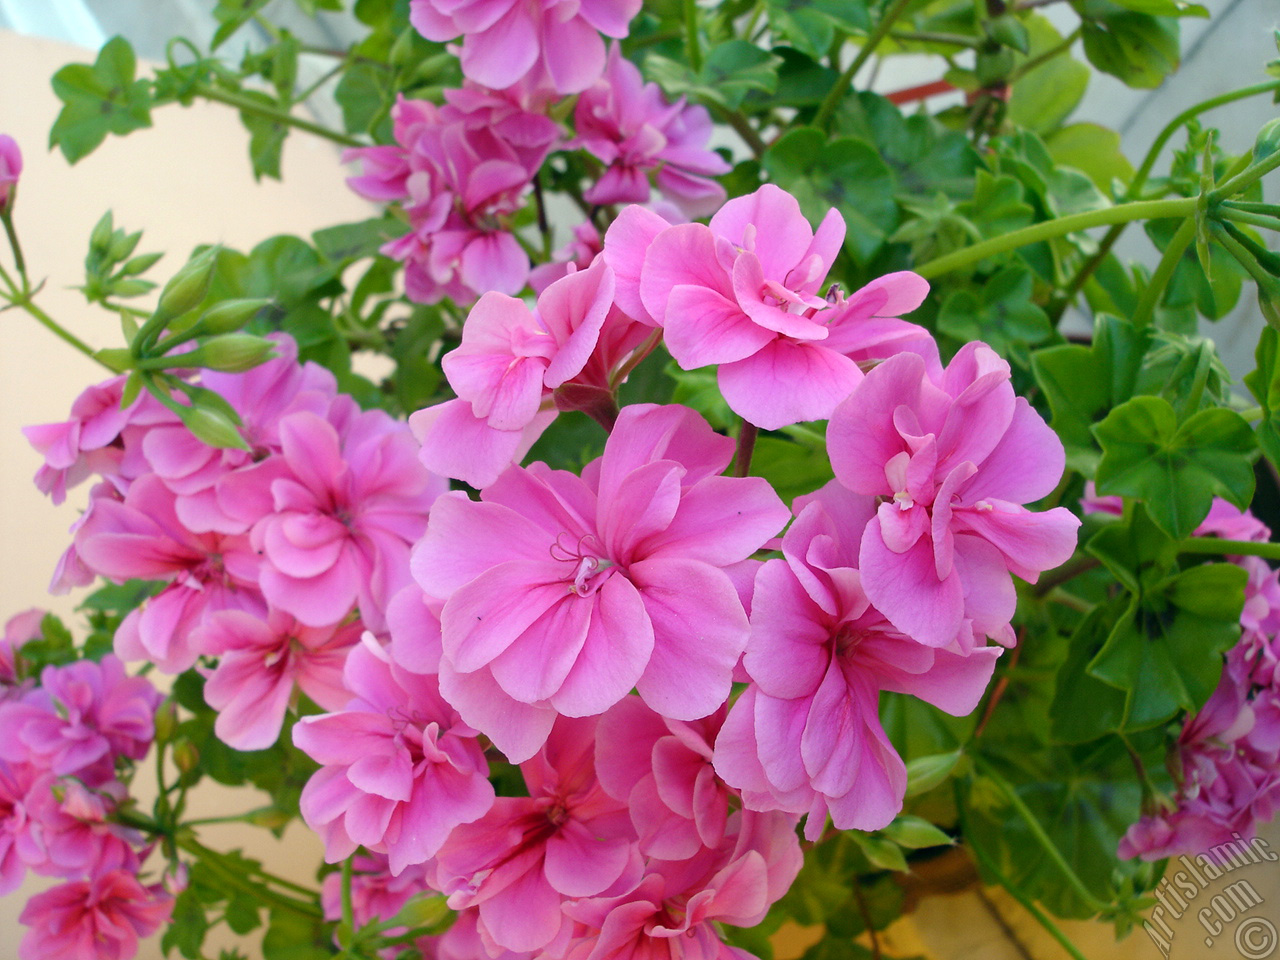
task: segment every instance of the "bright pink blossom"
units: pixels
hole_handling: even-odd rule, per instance
[[[686,105],[683,98],[670,104],[656,83],[645,84],[637,67],[623,57],[617,44],[612,47],[603,77],[580,94],[575,108],[576,146],[582,147],[606,165],[606,171],[583,196],[593,204],[646,203],[650,200],[649,172],[656,170],[658,188],[690,218],[711,215],[725,200],[725,190],[710,177],[727,173],[732,167],[706,145],[713,127],[705,107]]]
[[[205,701],[219,713],[214,729],[220,740],[239,750],[259,750],[272,746],[279,736],[286,712],[298,688],[325,710],[340,711],[351,697],[341,681],[347,653],[358,641],[363,628],[359,621],[312,628],[275,609],[265,619],[240,611],[224,611],[213,615],[201,629],[195,645],[209,656],[219,656],[219,662],[209,674],[204,690]]]
[[[82,881],[63,884],[31,898],[18,919],[30,928],[18,949],[20,960],[130,960],[137,952],[139,939],[154,934],[171,916],[174,899],[157,887],[143,887],[130,870],[118,869]]]
[[[891,745],[879,719],[879,694],[883,689],[914,695],[956,716],[972,711],[984,693],[1000,649],[982,646],[968,653],[928,646],[902,634],[868,603],[856,565],[862,530],[876,513],[872,498],[856,496],[833,483],[796,503],[799,515],[783,539],[784,559],[767,560],[757,573],[752,604],[752,633],[743,664],[753,683],[735,704],[716,743],[715,768],[729,783],[741,788],[747,808],[808,813],[805,836],[812,841],[822,833],[829,813],[837,829],[882,829],[901,811],[906,787],[906,766]]]
[[[4,624],[3,633],[0,637],[0,702],[19,697],[30,684],[19,681],[18,652],[24,644],[42,636],[42,626],[46,611],[36,608],[31,608],[9,618]]]
[[[861,586],[870,602],[901,632],[925,644],[944,648],[959,639],[967,646],[985,634],[1007,645],[1014,641],[1010,623],[1016,600],[1010,573],[1034,583],[1039,573],[1063,563],[1073,553],[1079,521],[1065,507],[1034,514],[1023,505],[1051,493],[1061,477],[1065,459],[1061,441],[1024,399],[1014,396],[1008,364],[982,343],[966,344],[936,381],[929,376],[924,358],[906,351],[877,365],[834,412],[828,430],[828,449],[837,480],[852,492],[882,498],[875,517],[866,526],[858,556]]]
[[[406,903],[429,888],[426,869],[420,865],[407,868],[397,876],[391,873],[388,858],[383,854],[358,853],[354,856],[351,887],[353,920],[357,927],[374,921],[385,922],[393,919]],[[326,875],[321,888],[321,901],[327,920],[341,920],[343,915],[342,898],[342,872],[334,872]],[[388,936],[397,936],[405,928],[391,928],[386,931]]]
[[[144,677],[128,677],[119,658],[108,654],[99,664],[85,659],[63,666],[48,666],[41,672],[41,685],[25,693],[21,699],[0,703],[0,728],[6,732],[0,739],[0,759],[30,763],[60,776],[73,774],[93,787],[113,780],[116,757],[140,759],[147,753],[154,734],[154,713],[162,697]]]
[[[378,409],[355,414],[338,431],[331,422],[305,410],[280,420],[281,459],[289,471],[269,484],[274,508],[251,529],[250,542],[262,554],[261,587],[269,603],[311,626],[324,626],[341,621],[358,601],[362,620],[370,630],[381,631],[386,603],[407,580],[409,545],[421,535],[432,500],[445,488],[445,481],[429,474],[417,461],[415,446],[406,426]]]
[[[32,789],[38,778],[37,768],[27,763],[11,763],[0,756],[0,897],[12,892],[20,886],[25,875],[26,864],[41,859],[41,852],[33,834],[33,822],[28,807],[33,798]]]
[[[462,35],[461,63],[464,76],[494,90],[509,87],[531,75],[546,75],[559,93],[575,93],[585,89],[600,75],[605,65],[605,47],[599,33],[620,39],[628,35],[629,21],[640,11],[640,0],[427,0],[411,0],[410,21],[427,39],[444,42]]]
[[[717,434],[694,412],[681,406],[632,405],[623,409],[602,457],[585,467],[582,478],[538,464],[509,469],[474,502],[458,495],[439,499],[412,561],[414,576],[429,597],[443,598],[441,688],[470,724],[486,732],[513,761],[525,760],[539,749],[556,714],[591,716],[608,709],[634,687],[651,707],[669,718],[691,720],[710,714],[727,699],[733,669],[747,641],[747,619],[727,568],[745,560],[784,524],[788,511],[764,479],[719,477],[733,455],[734,441]]]
[[[393,663],[377,642],[368,637],[349,654],[343,678],[353,697],[342,711],[303,718],[293,730],[294,743],[323,766],[302,790],[301,807],[304,820],[324,839],[328,863],[347,858],[360,846],[387,855],[393,876],[434,856],[455,828],[482,816],[493,803],[494,790],[486,778],[489,769],[473,732],[439,694],[435,678],[408,672]]]
[[[22,155],[17,143],[10,135],[0,134],[0,214],[7,213],[13,206],[18,180],[23,168]]]
[[[437,857],[438,883],[453,910],[478,906],[480,926],[493,941],[510,950],[536,950],[549,944],[566,925],[560,908],[564,899],[598,895],[616,884],[626,887],[638,880],[640,862],[625,805],[609,797],[598,784],[594,770],[595,721],[560,718],[540,752],[521,765],[529,796],[498,799],[484,819],[457,828]]]
[[[93,790],[72,776],[58,780],[48,775],[35,784],[29,796],[27,811],[32,820],[32,846],[38,847],[38,857],[29,850],[26,854],[28,864],[39,874],[69,878],[98,875],[116,869],[136,869],[138,860],[133,848],[142,844],[142,836],[107,819],[126,796],[124,785],[114,779]]]

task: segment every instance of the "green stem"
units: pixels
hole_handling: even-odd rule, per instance
[[[684,0],[684,16],[686,31],[686,50],[691,70],[696,74],[702,70],[702,56],[698,32],[698,12],[696,0]]]
[[[22,281],[22,287],[24,291],[29,290],[29,282],[27,276],[25,262],[19,240],[13,224],[11,210],[7,210],[0,216],[0,220],[3,224],[8,241],[13,254],[16,269]]]
[[[1244,170],[1215,187],[1209,194],[1209,201],[1212,203],[1243,192],[1268,173],[1280,166],[1280,152],[1277,152],[1256,163],[1251,164]]]
[[[354,932],[354,913],[352,884],[353,868],[353,857],[348,857],[343,861],[341,871],[341,880],[342,922],[349,935]]]
[[[1133,326],[1139,329],[1151,323],[1155,308],[1182,257],[1194,238],[1196,230],[1196,220],[1188,218],[1182,224],[1172,238],[1144,291],[1131,319]]]
[[[345,146],[356,147],[365,145],[360,140],[310,121],[305,120],[287,112],[273,108],[255,100],[202,83],[195,86],[193,92],[197,95],[213,101],[222,103],[258,117],[297,128]]]
[[[1068,884],[1089,908],[1098,913],[1105,913],[1109,906],[1097,899],[1087,888],[1064,857],[1033,813],[1014,789],[982,756],[974,754],[974,759],[978,769],[998,786],[1020,818],[1024,821],[1030,832],[1058,869]]]
[[[190,836],[178,838],[178,847],[196,856],[225,882],[235,889],[248,893],[269,907],[277,907],[311,919],[323,919],[323,912],[315,901],[303,901],[270,889],[264,885],[247,879],[228,864],[220,853],[207,847]],[[257,872],[266,879],[278,880],[262,871]]]
[[[26,295],[12,301],[14,305],[23,309],[44,326],[68,344],[86,356],[115,373],[115,369],[98,359],[94,349],[85,342],[67,330],[51,317]]]
[[[915,268],[915,272],[928,279],[947,273],[988,257],[1024,246],[1093,227],[1145,219],[1187,217],[1194,214],[1199,199],[1193,197],[1132,202],[1092,211],[1088,211],[1035,224],[982,242],[935,259]]]
[[[813,122],[816,127],[825,129],[846,91],[851,86],[855,76],[872,55],[879,44],[890,32],[893,25],[904,13],[913,0],[894,0],[849,66],[841,75],[820,105]]]
[[[712,105],[714,110],[720,118],[731,126],[742,138],[757,159],[763,156],[768,147],[764,140],[741,111],[732,110],[716,105]]]
[[[1102,564],[1098,559],[1088,556],[1081,556],[1060,566],[1041,577],[1031,589],[1032,594],[1037,597],[1042,597],[1075,577],[1098,567]]]
[[[631,356],[610,378],[609,387],[615,393],[639,364],[643,362],[662,341],[663,329],[658,327],[640,345]]]
[[[980,846],[970,841],[968,848],[978,861],[980,866],[996,880],[1067,952],[1075,960],[1088,960],[1084,955],[1044,912],[1003,873]],[[961,812],[962,822],[965,818],[963,804],[958,800],[957,804]]]
[[[1222,218],[1274,231],[1280,231],[1280,217],[1272,215],[1238,209],[1227,203],[1218,206],[1217,213]]]
[[[1077,27],[1073,32],[1056,45],[1029,59],[1017,67],[1009,74],[1006,83],[1011,85],[1031,72],[1044,64],[1069,50],[1082,34],[1082,27]]]
[[[1236,556],[1245,555],[1261,557],[1267,559],[1280,560],[1280,543],[1232,540],[1213,537],[1191,537],[1182,541],[1178,548],[1180,553],[1219,555],[1217,556]]]
[[[889,33],[890,38],[901,41],[940,44],[967,48],[975,48],[983,42],[980,38],[955,34],[924,31],[898,31],[894,30]]]
[[[1168,123],[1152,143],[1121,199],[1126,201],[1139,196],[1159,155],[1167,143],[1182,126],[1202,113],[1223,105],[1253,96],[1280,89],[1280,79],[1235,90],[1204,101],[1185,110]],[[1063,296],[1056,304],[1057,309],[1052,314],[1055,321],[1076,298],[1089,278],[1106,257],[1127,226],[1126,222],[1114,225],[1100,241],[1098,249],[1076,274]]]

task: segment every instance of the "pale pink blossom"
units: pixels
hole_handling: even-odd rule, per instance
[[[4,624],[3,633],[0,637],[0,702],[19,697],[31,683],[19,676],[19,651],[24,644],[42,636],[42,626],[46,611],[38,608],[31,608],[9,618]]]
[[[359,853],[354,855],[351,886],[353,920],[357,927],[373,922],[388,922],[412,899],[429,889],[427,870],[423,865],[409,866],[397,876],[391,873],[388,859],[384,853]],[[333,872],[326,876],[321,887],[321,903],[327,919],[342,920],[342,872]],[[405,928],[388,928],[386,936],[395,936],[404,932]]]
[[[1030,582],[1072,556],[1079,521],[1063,506],[1035,514],[1022,505],[1050,494],[1061,477],[1065,461],[1061,441],[1011,385],[1009,365],[985,345],[974,341],[962,348],[937,381],[929,376],[926,360],[915,353],[903,352],[877,365],[833,413],[828,430],[828,449],[837,480],[854,493],[882,498],[863,534],[857,563],[866,597],[902,633],[930,646],[946,647],[959,639],[966,647],[985,635],[1010,645],[1014,638],[1009,623],[1017,603],[1010,573]]]
[[[628,35],[629,22],[640,10],[641,0],[431,0],[411,0],[410,21],[427,39],[444,42],[462,35],[461,63],[464,76],[493,90],[509,87],[532,75],[547,76],[558,93],[575,93],[586,89],[604,70],[606,53],[600,33],[619,39]]]
[[[352,698],[342,711],[304,718],[293,728],[294,743],[322,766],[302,790],[301,809],[305,821],[324,840],[327,863],[343,860],[360,846],[387,855],[393,876],[434,856],[455,828],[483,816],[493,803],[494,791],[487,779],[488,766],[473,733],[439,694],[435,678],[400,669],[371,636],[348,655],[343,678]]]
[[[337,623],[358,603],[362,620],[369,629],[382,631],[385,605],[407,580],[409,546],[421,535],[432,500],[445,488],[445,481],[428,473],[417,461],[415,446],[406,426],[377,409],[351,415],[339,430],[328,420],[302,410],[280,420],[281,460],[288,473],[271,481],[272,510],[250,530],[250,542],[263,558],[259,582],[268,602],[312,627]]]
[[[259,750],[272,746],[278,739],[287,710],[299,689],[325,710],[340,711],[351,697],[341,681],[347,653],[358,642],[363,628],[359,621],[312,628],[275,609],[264,619],[238,610],[215,613],[200,629],[195,645],[207,655],[221,658],[208,675],[203,694],[208,705],[220,713],[214,725],[217,737],[238,750]]]
[[[708,223],[668,226],[662,217],[633,206],[624,210],[605,235],[605,256],[617,275],[617,305],[636,320],[663,326],[665,345],[683,370],[719,364],[718,383],[729,407],[755,425],[771,430],[806,420],[826,419],[863,377],[858,360],[878,359],[905,348],[927,353],[932,344],[926,333],[896,318],[921,304],[929,285],[914,273],[901,272],[882,277],[845,298],[836,291],[822,291],[826,276],[846,235],[843,218],[832,208],[814,232],[793,196],[770,184],[753,194],[728,201]]]
[[[616,43],[611,49],[603,77],[580,94],[575,109],[576,140],[571,144],[585,149],[607,166],[601,178],[585,192],[584,198],[592,204],[647,203],[650,197],[649,171],[655,171],[658,188],[690,218],[711,215],[725,200],[725,190],[711,178],[728,172],[732,167],[706,145],[713,128],[705,107],[687,105],[683,98],[671,104],[656,84],[644,83],[638,67],[623,57]]]
[[[10,135],[0,134],[0,214],[7,214],[12,208],[15,199],[17,184],[23,168],[22,155],[17,143]]]
[[[554,282],[539,297],[534,312],[518,299],[492,292],[484,295],[472,309],[464,325],[461,345],[443,358],[442,367],[458,398],[443,409],[429,408],[414,414],[410,421],[422,442],[421,462],[433,472],[463,480],[478,488],[490,485],[515,457],[524,453],[548,422],[543,408],[556,390],[581,372],[595,348],[613,297],[613,273],[602,260],[592,266]]]
[[[438,883],[453,910],[478,907],[481,930],[500,946],[517,951],[541,949],[556,938],[566,924],[560,908],[565,899],[598,895],[616,884],[626,887],[638,880],[640,862],[625,804],[610,798],[599,786],[594,770],[595,721],[560,718],[540,752],[520,765],[529,796],[497,799],[491,811],[479,821],[458,827],[437,856]]]
[[[0,757],[14,763],[29,763],[60,776],[75,775],[93,787],[112,780],[117,756],[137,760],[146,755],[154,735],[154,713],[162,697],[145,677],[127,677],[122,662],[113,655],[106,655],[99,664],[85,659],[63,666],[48,666],[42,671],[40,685],[16,700],[0,703],[0,726],[6,733],[0,740]]]
[[[136,955],[140,938],[151,936],[170,919],[174,900],[157,886],[144,887],[130,870],[118,869],[81,881],[66,883],[31,897],[19,918],[20,922],[30,927],[18,949],[19,960],[128,960]]]
[[[128,660],[150,659],[167,673],[179,673],[193,665],[201,651],[193,643],[193,631],[209,615],[221,609],[265,610],[257,585],[259,563],[247,536],[191,532],[176,514],[176,494],[156,475],[146,473],[133,482],[122,500],[106,496],[94,497],[75,534],[74,546],[77,560],[94,573],[119,582],[134,578],[171,581],[168,587],[129,613],[116,634],[116,653]]]
[[[442,497],[433,508],[426,536],[415,549],[412,572],[428,596],[443,598],[441,688],[470,724],[486,732],[512,760],[525,760],[539,749],[556,714],[591,716],[605,711],[634,687],[659,714],[688,721],[709,715],[727,699],[734,666],[745,646],[749,625],[735,586],[725,569],[745,560],[784,524],[788,511],[764,479],[719,477],[733,455],[734,441],[714,433],[696,412],[680,406],[631,405],[624,408],[600,458],[585,467],[582,478],[538,464],[510,468],[474,502],[460,496]]]
[[[799,515],[783,539],[784,559],[767,560],[757,573],[751,614],[752,634],[742,663],[754,684],[736,702],[716,742],[715,769],[729,783],[742,789],[746,807],[759,810],[780,809],[809,815],[804,834],[812,841],[822,834],[829,813],[837,829],[882,829],[901,811],[906,787],[906,766],[891,744],[879,720],[879,696],[882,689],[914,695],[956,716],[971,712],[985,691],[1000,649],[980,646],[968,653],[929,646],[901,634],[867,599],[856,564],[861,531],[876,514],[872,498],[856,496],[833,483],[796,503]]]
[[[594,224],[589,220],[585,220],[572,228],[572,241],[554,252],[552,261],[532,268],[528,282],[536,294],[540,294],[552,283],[566,276],[575,270],[583,270],[590,266],[603,249],[603,240]]]
[[[712,763],[713,747],[725,717],[724,706],[706,718],[690,722],[664,719],[637,698],[629,695],[600,717],[597,732],[596,765],[601,784],[612,797],[627,803],[642,853],[658,860],[682,860],[695,856],[702,847],[718,848],[724,839],[733,790],[717,777]]]

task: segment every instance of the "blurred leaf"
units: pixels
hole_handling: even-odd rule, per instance
[[[250,133],[249,153],[255,181],[266,177],[281,180],[281,158],[284,142],[290,132],[287,124],[243,109],[240,113],[241,122]],[[260,102],[266,107],[275,109],[276,103],[271,97],[257,91],[246,90],[241,92],[241,96]]]
[[[1083,20],[1082,37],[1086,57],[1097,68],[1118,78],[1131,87],[1154,88],[1178,67],[1180,62],[1179,26],[1177,20],[1132,11],[1110,0],[1076,0],[1073,4]]]
[[[1008,118],[1017,125],[1044,134],[1057,128],[1078,106],[1088,86],[1090,72],[1087,66],[1075,60],[1066,52],[1043,63],[1014,82],[1009,97]],[[1025,22],[1030,42],[1028,58],[1041,55],[1061,43],[1063,37],[1046,18],[1039,15],[1027,17]]]
[[[1280,334],[1273,328],[1267,325],[1262,331],[1255,353],[1256,369],[1244,378],[1245,383],[1262,408],[1263,415],[1256,428],[1258,441],[1262,449],[1273,465],[1280,466]]]
[[[91,153],[110,133],[122,135],[151,125],[150,110],[152,102],[149,83],[145,80],[135,80],[136,58],[132,47],[123,37],[115,36],[104,45],[93,65],[70,64],[57,71],[52,78],[53,90],[64,104],[50,131],[50,147],[59,146],[68,162],[74,163]]]
[[[1133,167],[1120,149],[1120,136],[1118,132],[1094,123],[1075,123],[1060,128],[1047,136],[1046,145],[1056,163],[1080,170],[1090,177],[1101,192],[1109,194],[1114,180],[1127,184],[1133,176]]]

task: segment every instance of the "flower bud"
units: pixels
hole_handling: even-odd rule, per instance
[[[113,235],[113,215],[109,209],[97,222],[91,233],[89,243],[91,253],[96,253],[100,257],[106,254],[110,246]]]
[[[1253,162],[1258,163],[1275,153],[1280,147],[1280,117],[1270,121],[1260,130],[1256,139],[1253,154]]]
[[[291,817],[286,812],[273,808],[257,810],[245,820],[251,825],[274,831],[282,830],[291,821]]]
[[[237,299],[220,302],[204,313],[198,322],[199,332],[213,335],[230,333],[240,329],[257,315],[259,311],[271,302],[267,299]]]
[[[178,727],[177,706],[171,698],[163,702],[155,714],[154,723],[155,741],[165,743],[172,739]]]
[[[16,194],[16,187],[22,168],[22,156],[16,141],[8,135],[0,134],[0,214],[6,214],[12,209]]]
[[[206,296],[212,279],[218,248],[211,247],[198,254],[178,271],[161,292],[156,316],[164,320],[175,318],[195,308]]]
[[[203,407],[192,407],[182,415],[182,420],[191,433],[207,445],[219,448],[249,449],[234,423],[222,414]]]
[[[238,373],[251,369],[269,358],[275,345],[272,341],[246,333],[230,333],[214,337],[204,342],[195,350],[177,357],[181,366],[198,366],[223,372]]]
[[[173,756],[174,762],[180,772],[184,774],[190,773],[198,768],[199,762],[199,751],[190,740],[183,738],[174,743]]]

